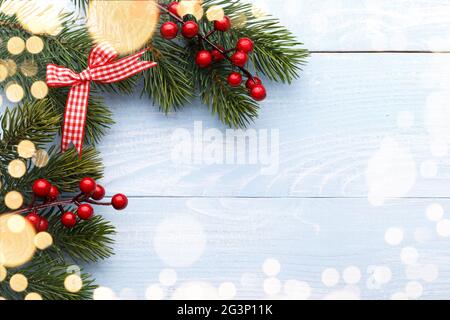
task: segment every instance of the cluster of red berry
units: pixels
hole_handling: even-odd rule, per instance
[[[238,40],[236,47],[231,50],[227,50],[221,46],[211,43],[207,38],[216,31],[225,32],[230,30],[232,26],[230,18],[225,16],[220,20],[214,21],[214,30],[209,33],[205,36],[200,33],[199,26],[195,21],[184,21],[178,14],[179,2],[173,2],[168,5],[167,9],[161,8],[167,11],[177,22],[182,23],[181,33],[185,38],[190,39],[198,37],[200,41],[205,42],[211,46],[212,50],[201,50],[197,52],[195,63],[201,68],[207,68],[211,66],[213,62],[219,62],[227,58],[237,68],[247,75],[246,87],[249,91],[251,97],[257,101],[261,101],[265,99],[267,94],[265,88],[262,84],[261,80],[257,77],[252,76],[251,73],[244,68],[249,59],[249,53],[253,51],[254,47],[253,41],[248,38],[242,38]],[[169,40],[176,38],[179,32],[179,25],[171,20],[162,24],[160,30],[162,37]],[[243,81],[243,77],[242,72],[235,72],[230,73],[227,80],[229,85],[233,87],[237,87],[241,85]],[[234,52],[230,58],[228,52]]]
[[[32,188],[34,197],[30,208],[26,209],[27,212],[32,211],[25,217],[35,228],[37,232],[48,231],[48,220],[38,214],[39,210],[46,209],[50,207],[59,207],[61,214],[61,222],[65,227],[72,228],[77,224],[78,218],[81,220],[90,220],[94,214],[94,210],[91,204],[98,205],[111,205],[117,210],[122,210],[126,208],[128,204],[128,200],[126,196],[122,194],[117,194],[113,196],[110,203],[103,203],[97,202],[105,197],[105,191],[104,187],[96,183],[94,179],[87,177],[81,180],[79,184],[80,194],[69,200],[59,200],[60,193],[58,188],[45,179],[39,179],[34,182]],[[76,213],[69,211],[65,211],[63,205],[75,204],[77,207]],[[35,206],[36,198],[42,198],[44,203]]]

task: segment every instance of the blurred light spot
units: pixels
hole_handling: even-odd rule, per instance
[[[145,296],[147,300],[163,300],[165,297],[165,290],[160,285],[156,284],[150,286],[146,289]]]
[[[221,20],[223,19],[225,15],[224,11],[220,6],[214,5],[207,9],[206,16],[209,21],[216,21]]]
[[[432,282],[436,280],[439,276],[439,269],[436,265],[430,264],[426,264],[421,270],[421,277],[424,281],[428,282]]]
[[[322,273],[321,279],[323,284],[328,287],[332,287],[338,284],[340,278],[340,274],[339,273],[336,269],[332,268],[326,268]]]
[[[410,298],[415,299],[419,298],[423,293],[423,287],[419,282],[415,281],[411,281],[407,283],[405,287],[405,291],[406,295]]]
[[[9,283],[12,290],[16,292],[22,292],[26,290],[28,286],[28,279],[22,274],[16,274],[12,276]]]
[[[6,279],[7,275],[7,271],[5,267],[1,265],[0,266],[0,282],[4,281]]]
[[[202,5],[202,1],[198,0],[182,0],[184,1],[180,1],[178,7],[177,12],[179,16],[183,17],[187,15],[192,15],[198,20],[199,20],[203,17],[204,11]]]
[[[3,82],[8,76],[8,70],[5,64],[0,63],[0,82]]]
[[[310,298],[312,290],[310,286],[307,282],[305,282],[294,280],[289,280],[284,283],[284,292],[288,298],[288,299],[295,300],[306,300]]]
[[[393,227],[388,229],[387,229],[385,233],[385,237],[384,237],[387,244],[394,246],[399,245],[402,241],[404,237],[404,234],[402,229]]]
[[[263,265],[263,271],[267,276],[272,277],[276,276],[280,273],[281,267],[281,266],[278,260],[270,258],[271,259],[266,259]]]
[[[411,265],[416,264],[419,258],[419,254],[416,248],[412,247],[406,247],[401,250],[401,252],[400,257],[402,262],[407,265]]]
[[[35,166],[40,168],[44,167],[48,164],[49,160],[49,157],[48,152],[42,149],[38,149],[35,154],[32,158],[32,160]]]
[[[16,83],[11,83],[7,85],[5,89],[6,96],[8,99],[10,101],[14,103],[20,102],[23,98],[24,96],[24,92],[23,87]]]
[[[16,191],[9,191],[5,196],[4,200],[5,204],[9,209],[14,210],[18,209],[19,208],[23,205],[23,198],[22,194]]]
[[[44,48],[44,43],[42,39],[40,37],[36,36],[31,36],[33,37],[28,38],[26,42],[26,47],[29,53],[30,52],[32,54],[37,54],[41,52]]]
[[[382,285],[386,284],[390,282],[392,278],[392,273],[389,267],[385,266],[376,266],[373,271],[372,277],[375,282],[376,283]]]
[[[233,283],[229,282],[225,282],[225,283],[220,284],[218,291],[219,297],[220,299],[229,300],[234,299],[236,295],[237,291],[235,286]]]
[[[32,293],[28,293],[25,297],[25,300],[38,301],[43,300],[42,296],[41,295],[37,293],[31,292]]]
[[[12,160],[8,165],[8,172],[11,177],[16,178],[20,178],[24,176],[26,172],[26,165],[23,160],[17,159],[16,160]]]
[[[42,250],[44,250],[51,246],[53,243],[53,239],[51,235],[47,232],[41,232],[37,234],[34,239],[34,243],[37,249]]]
[[[37,81],[33,83],[31,87],[31,94],[37,99],[42,99],[46,97],[48,93],[48,89],[47,84],[43,81]]]
[[[342,275],[345,283],[352,285],[359,283],[359,282],[361,278],[361,272],[359,268],[355,266],[350,266],[346,268],[345,268]]]
[[[439,221],[436,226],[436,230],[439,236],[447,238],[448,237],[450,237],[450,220],[448,219],[444,219],[440,221]]]
[[[28,77],[33,77],[37,75],[38,69],[37,63],[31,60],[25,60],[20,66],[20,70],[22,73],[23,74]]]
[[[443,206],[437,203],[432,203],[434,204],[429,205],[426,210],[426,215],[429,220],[434,222],[438,222],[439,221],[443,218],[444,214],[444,211]]]
[[[113,290],[107,287],[101,286],[97,288],[96,288],[93,293],[93,299],[96,300],[116,300],[117,298]]]
[[[80,276],[76,274],[71,274],[66,277],[64,281],[64,286],[67,291],[71,293],[77,293],[81,290],[83,286],[83,282]],[[96,299],[94,300],[98,300],[100,299]]]
[[[171,269],[165,269],[160,272],[159,279],[160,283],[164,286],[174,286],[177,281],[177,274],[175,270]]]
[[[268,295],[272,296],[277,294],[281,291],[282,285],[280,280],[274,277],[270,277],[272,278],[267,278],[264,282],[263,288],[264,286],[264,292]]]
[[[23,52],[25,48],[25,43],[23,39],[19,37],[12,37],[8,40],[7,45],[7,49],[11,55],[17,55]]]
[[[17,149],[19,156],[26,159],[30,158],[35,154],[36,150],[35,144],[32,141],[28,140],[23,140],[18,144]]]
[[[219,300],[218,290],[214,286],[207,282],[198,282],[194,281],[192,282],[188,282],[183,284],[178,288],[175,291],[171,297],[172,300]]]
[[[7,220],[7,227],[10,232],[18,234],[24,232],[26,227],[27,222],[26,221],[22,216],[18,215],[11,215]]]

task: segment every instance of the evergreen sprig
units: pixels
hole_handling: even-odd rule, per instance
[[[97,151],[92,146],[84,149],[83,156],[79,158],[76,150],[72,149],[65,153],[60,153],[54,146],[49,148],[49,161],[47,165],[41,168],[34,166],[32,161],[23,159],[27,164],[27,172],[23,177],[18,179],[10,176],[7,171],[8,162],[19,157],[17,150],[17,145],[21,140],[26,139],[33,141],[38,147],[45,148],[55,137],[60,127],[58,111],[54,107],[50,99],[32,102],[27,102],[12,109],[7,109],[0,117],[1,128],[0,139],[0,182],[2,187],[0,191],[0,214],[10,212],[3,202],[6,192],[13,190],[18,190],[24,195],[26,204],[30,201],[31,185],[38,178],[45,178],[64,192],[73,193],[77,188],[79,181],[84,177],[89,176],[95,179],[101,179],[103,172],[103,167]],[[8,269],[9,276],[15,273],[23,273],[29,279],[29,286],[26,292],[36,292],[40,294],[46,299],[86,299],[90,298],[95,287],[89,274],[82,274],[83,284],[82,290],[75,294],[68,292],[64,287],[64,280],[67,275],[67,267],[75,263],[92,262],[107,258],[113,254],[112,247],[113,241],[112,237],[115,233],[114,227],[100,216],[79,223],[72,230],[62,227],[60,221],[60,211],[49,209],[39,213],[48,218],[50,227],[49,231],[54,240],[54,245],[50,248],[35,255],[31,262],[17,269]],[[0,296],[13,299],[23,299],[24,293],[14,293],[8,286],[8,279],[0,284]]]
[[[196,40],[186,40],[180,36],[176,40],[169,41],[162,38],[157,31],[149,44],[150,51],[146,58],[158,62],[158,66],[144,72],[144,81],[143,94],[151,98],[166,114],[170,111],[179,109],[184,105],[189,103],[198,96],[202,102],[209,107],[212,113],[217,115],[222,122],[232,127],[245,127],[258,116],[258,103],[248,97],[248,93],[242,88],[230,88],[226,83],[226,78],[233,69],[228,62],[217,63],[206,71],[196,67],[194,61],[198,46]],[[231,17],[232,21],[246,21],[225,33],[216,33],[209,37],[212,42],[228,49],[233,48],[239,38],[248,37],[254,41],[255,49],[251,56],[250,67],[260,74],[273,81],[285,83],[290,83],[299,77],[301,68],[305,63],[309,53],[289,30],[280,24],[279,20],[269,15],[257,17],[252,13],[252,4],[239,0],[203,0],[204,11],[215,4],[223,8],[226,15]],[[200,31],[205,34],[212,28],[211,23],[203,19],[200,23]],[[73,0],[81,9],[86,10],[90,0]],[[168,15],[161,15],[160,25],[169,20]],[[174,0],[160,0],[160,4],[167,5]],[[191,15],[188,19],[195,19]]]

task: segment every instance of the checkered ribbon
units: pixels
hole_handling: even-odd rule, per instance
[[[88,60],[88,68],[82,72],[78,74],[67,68],[51,64],[47,66],[47,83],[49,87],[60,87],[71,86],[68,97],[65,110],[62,137],[62,143],[61,147],[63,152],[67,150],[71,141],[81,156],[85,127],[91,81],[106,84],[120,81],[132,76],[142,71],[156,66],[156,62],[144,61],[139,60],[146,50],[141,51],[135,54],[115,61],[118,56],[117,52],[109,46],[102,44],[94,47],[90,53]]]

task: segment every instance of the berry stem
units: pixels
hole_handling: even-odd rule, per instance
[[[215,49],[221,54],[228,60],[232,63],[232,61],[230,57],[226,51],[222,50],[219,46],[215,44],[207,38],[210,36],[216,31],[214,30],[205,35],[199,32],[197,36],[200,43],[202,41],[208,44],[213,48]],[[174,19],[183,24],[184,20],[180,17],[176,15],[171,12],[164,6],[160,4],[157,4],[158,8],[162,11],[170,16]],[[243,67],[238,67],[249,79],[253,79],[252,75],[248,70]]]

